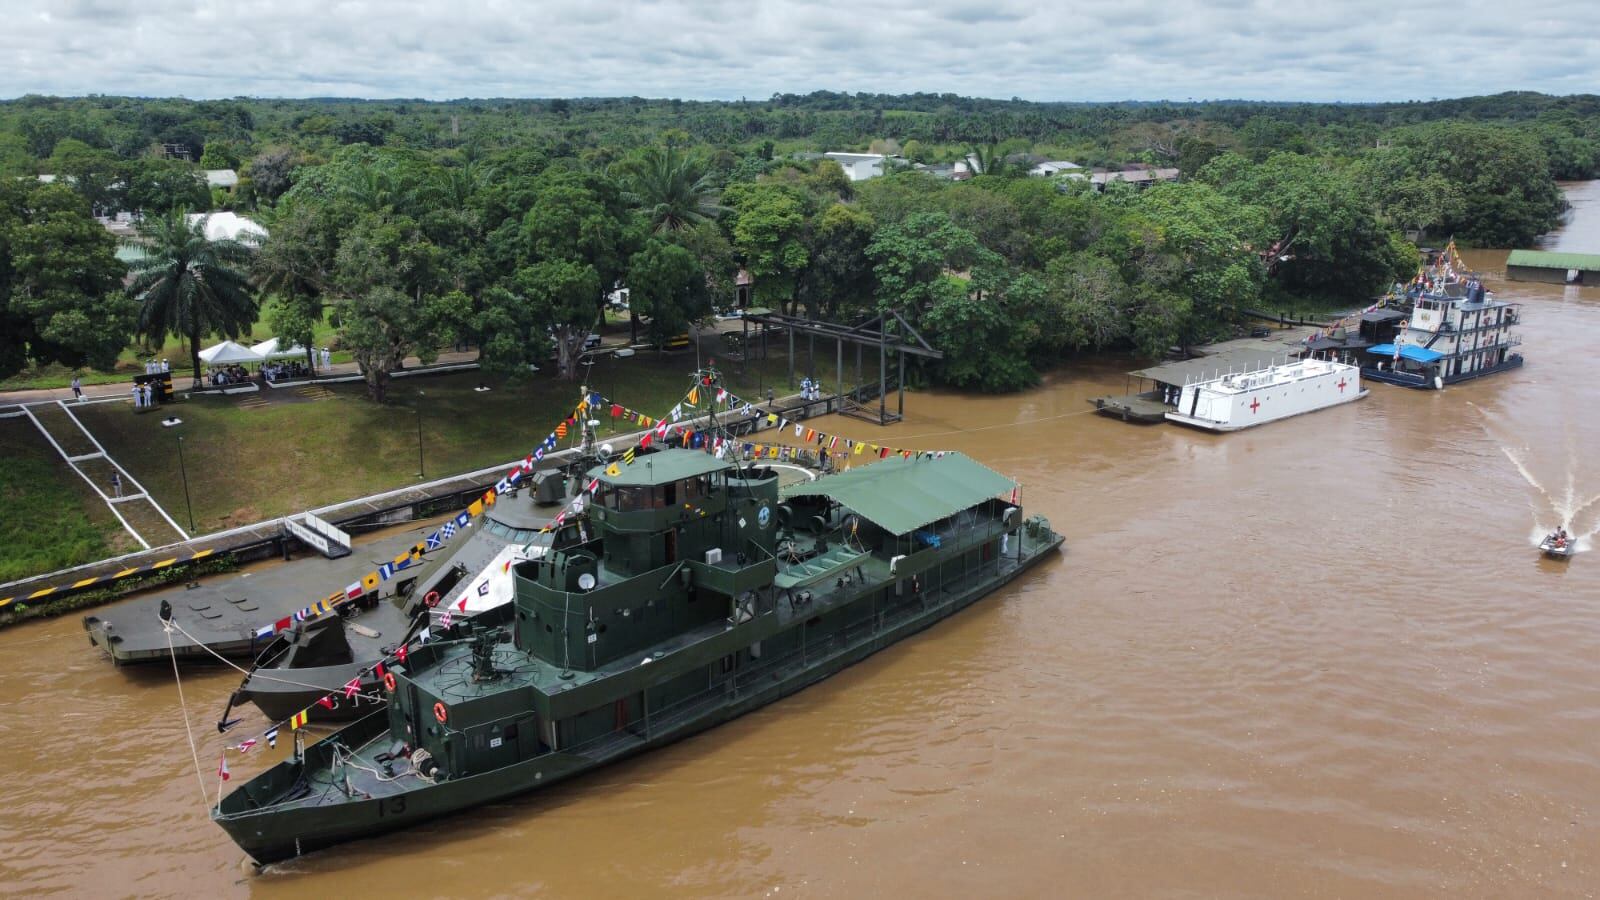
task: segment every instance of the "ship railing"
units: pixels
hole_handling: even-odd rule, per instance
[[[1456,333],[1463,336],[1481,332],[1497,330],[1517,323],[1513,321],[1508,320],[1504,322],[1487,322],[1470,327],[1458,329]]]
[[[861,640],[924,614],[928,610],[953,601],[961,590],[976,585],[998,568],[1002,561],[1000,555],[949,576],[937,568],[923,574],[924,578],[936,574],[918,595],[900,595],[901,603],[873,604],[871,609],[821,638],[806,642],[803,630],[801,645],[780,655],[763,654],[756,662],[694,694],[658,708],[648,708],[643,718],[563,748],[562,752],[584,753],[614,742],[647,739],[657,730],[672,727],[675,721],[753,689],[759,689],[773,672],[794,664],[805,665],[822,662],[863,645]],[[968,532],[943,545],[951,556],[959,556],[995,534],[976,525],[963,529]],[[873,585],[873,591],[889,588],[893,581]],[[911,601],[910,596],[920,597],[920,602]]]
[[[912,619],[953,600],[960,589],[974,585],[990,574],[990,560],[968,570],[931,584],[918,596],[923,601],[878,606],[825,636],[778,655],[765,654],[730,678],[713,683],[704,690],[661,707],[649,707],[642,718],[563,748],[560,752],[582,754],[619,742],[633,743],[650,739],[655,732],[674,727],[679,722],[749,690],[759,690],[773,673],[795,664],[804,665],[819,663],[862,646],[863,639]],[[997,567],[1001,561],[998,556],[992,561]]]

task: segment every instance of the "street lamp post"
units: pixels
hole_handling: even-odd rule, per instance
[[[191,536],[196,530],[192,508],[192,504],[186,472],[183,449],[183,437],[180,433],[177,437],[178,451],[180,462],[180,471],[183,483]]]
[[[417,429],[419,468],[417,475],[418,478],[425,478],[425,473],[423,451],[422,424],[422,399],[424,396],[424,392],[420,390],[417,393],[416,415]]]

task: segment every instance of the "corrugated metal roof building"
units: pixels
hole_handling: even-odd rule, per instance
[[[1533,281],[1562,284],[1600,284],[1600,254],[1514,250],[1509,255],[1506,263],[1508,280]]]

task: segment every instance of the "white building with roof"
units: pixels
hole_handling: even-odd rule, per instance
[[[1082,166],[1074,162],[1061,160],[1039,162],[1029,169],[1029,175],[1037,177],[1051,177],[1059,175],[1075,175],[1082,178]]]
[[[900,156],[887,156],[883,154],[835,152],[826,152],[823,156],[836,162],[842,167],[848,179],[853,182],[865,180],[885,175],[886,159],[902,160]]]

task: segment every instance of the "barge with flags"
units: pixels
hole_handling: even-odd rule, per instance
[[[590,537],[513,565],[514,602],[439,629],[425,642],[406,642],[374,669],[389,700],[385,707],[307,747],[299,729],[294,754],[222,797],[211,818],[262,864],[394,829],[551,784],[704,730],[789,695],[946,618],[1011,581],[1057,551],[1063,540],[1040,515],[1025,519],[1014,499],[1015,483],[960,454],[901,454],[781,490],[774,468],[730,462],[707,446],[702,450],[652,448],[594,468],[588,475]]]
[[[415,571],[389,582],[364,584],[360,572],[371,564],[354,555],[335,559],[311,558],[250,573],[221,577],[141,595],[82,617],[89,642],[119,666],[177,659],[183,663],[210,663],[222,658],[247,661],[255,658],[272,642],[274,635],[312,617],[306,604],[308,589],[356,578],[355,595],[349,598],[348,614],[358,617],[386,608],[391,598],[408,594],[413,583]],[[409,528],[406,533],[358,546],[360,553],[387,556],[399,550],[401,559],[408,559],[421,531]],[[157,613],[164,608],[172,610],[183,631],[167,632]]]
[[[342,603],[338,615],[318,616],[279,632],[259,656],[221,716],[225,723],[233,706],[252,701],[269,719],[282,720],[303,709],[309,709],[311,721],[348,721],[372,709],[366,698],[381,697],[381,685],[371,673],[373,663],[426,626],[430,608],[448,609],[455,615],[471,615],[509,603],[512,595],[511,566],[543,554],[554,543],[581,540],[579,525],[548,531],[554,513],[542,509],[567,498],[563,473],[552,470],[525,492],[511,489],[475,521],[464,513],[444,524],[431,539],[439,544],[465,532],[454,552],[424,570],[411,590],[379,604]],[[361,689],[349,697],[338,694],[354,677]],[[330,702],[316,702],[331,693],[337,698]]]

